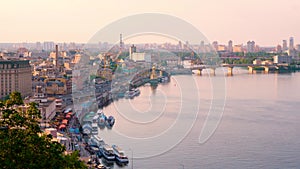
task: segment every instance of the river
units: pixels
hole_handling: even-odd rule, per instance
[[[100,131],[99,135],[109,144],[116,144],[123,148],[130,160],[129,165],[122,168],[136,168],[140,169],[165,168],[179,169],[184,168],[188,169],[211,168],[215,169],[222,168],[300,168],[300,72],[279,74],[273,73],[266,74],[262,73],[248,74],[247,70],[236,68],[232,77],[223,76],[223,70],[217,69],[216,76],[202,75],[187,75],[173,76],[168,84],[160,84],[155,90],[149,86],[141,86],[141,95],[131,100],[121,99],[103,109],[106,115],[113,115],[117,120],[112,130],[105,129]],[[212,123],[216,123],[218,118],[222,119],[213,134],[205,143],[199,144],[199,136],[205,124],[205,120],[211,108],[214,92],[224,92],[223,90],[213,90],[212,80],[219,79],[218,86],[224,87],[226,96],[223,117],[216,116]],[[112,168],[120,168],[115,164]]]

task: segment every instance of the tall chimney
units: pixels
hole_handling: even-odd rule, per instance
[[[58,65],[58,45],[55,46],[56,50],[55,61],[55,67],[59,66]]]

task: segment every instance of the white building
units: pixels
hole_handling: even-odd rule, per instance
[[[130,55],[130,59],[134,61],[135,62],[149,62],[147,63],[151,62],[152,58],[151,60],[151,55],[146,53],[133,53]]]

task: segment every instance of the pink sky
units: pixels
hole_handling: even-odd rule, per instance
[[[294,0],[285,1],[277,0],[218,0],[212,0],[206,1],[198,0],[158,0],[146,1],[136,0],[122,1],[112,0],[108,1],[96,0],[25,0],[6,0],[0,2],[1,9],[0,14],[1,25],[0,28],[0,42],[26,42],[46,41],[69,42],[86,42],[100,29],[106,25],[120,18],[131,15],[140,13],[151,12],[169,14],[183,19],[192,24],[196,27],[211,41],[217,40],[221,43],[227,43],[228,40],[233,40],[235,44],[245,43],[249,40],[254,40],[258,44],[262,46],[274,46],[282,43],[282,40],[293,36],[296,44],[300,42],[300,0]]]

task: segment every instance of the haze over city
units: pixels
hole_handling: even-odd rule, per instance
[[[161,1],[155,0],[147,2],[134,0],[126,1],[102,1],[94,0],[86,1],[76,0],[52,1],[48,0],[44,1],[31,0],[23,1],[14,0],[0,2],[2,8],[0,12],[0,18],[3,24],[0,28],[0,42],[34,42],[38,41],[75,42],[85,43],[100,29],[110,23],[121,18],[135,14],[148,12],[169,14],[185,20],[196,27],[211,41],[217,41],[221,43],[226,44],[229,40],[233,40],[235,44],[245,43],[249,40],[253,40],[262,46],[275,46],[282,43],[282,39],[287,39],[292,36],[295,38],[295,43],[299,43],[300,35],[300,24],[298,21],[299,17],[300,1],[292,0],[285,2],[277,0],[267,0],[261,1],[257,0],[249,1],[228,0],[224,1],[215,0],[207,1]]]
[[[300,91],[300,60],[300,0],[281,1],[277,0],[156,0],[149,1],[135,0],[118,1],[84,0],[2,0],[0,14],[0,166],[5,169],[15,168],[100,169],[131,169],[135,168],[148,169],[173,169],[258,168],[262,169],[283,168],[300,168]]]

